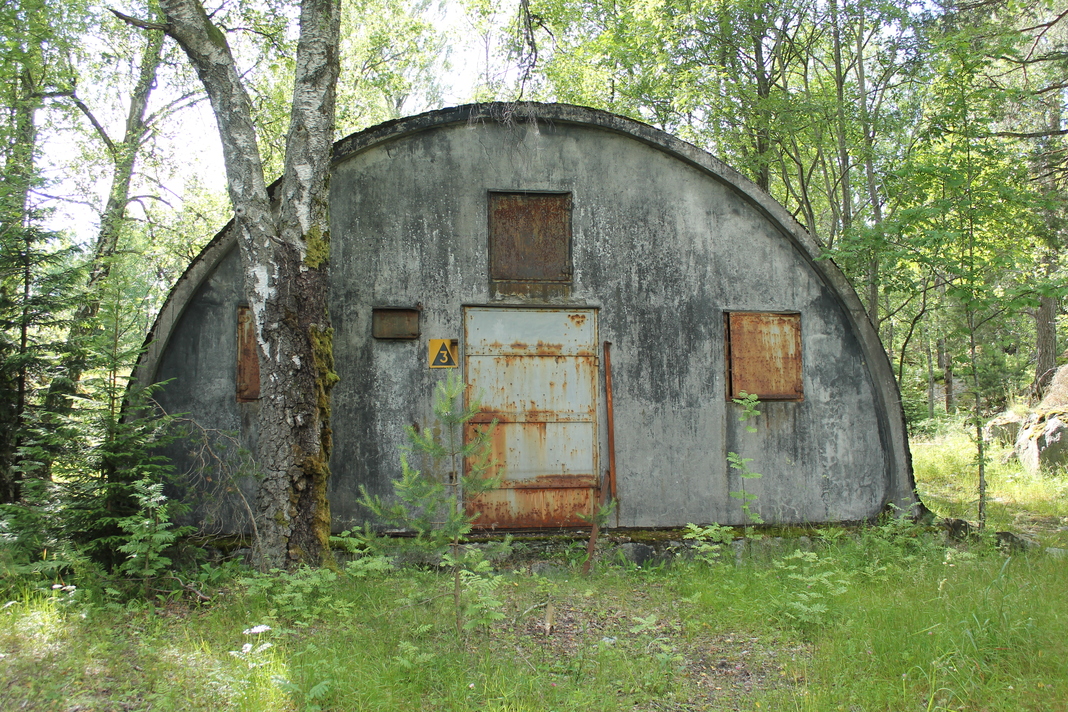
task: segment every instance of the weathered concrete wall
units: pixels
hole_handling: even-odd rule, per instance
[[[361,484],[373,493],[388,494],[399,467],[405,425],[428,425],[433,385],[445,372],[426,368],[428,338],[463,339],[463,306],[525,303],[519,298],[491,299],[487,257],[488,191],[567,191],[573,195],[573,288],[560,305],[598,307],[599,340],[612,342],[619,508],[621,526],[673,526],[691,522],[744,523],[739,502],[728,495],[742,486],[725,459],[730,450],[752,459],[749,467],[765,476],[744,485],[758,497],[753,506],[769,522],[856,520],[876,515],[887,501],[911,504],[911,480],[901,412],[888,364],[857,300],[833,265],[815,262],[816,247],[772,200],[709,155],[641,124],[584,109],[548,106],[536,110],[552,118],[506,125],[487,117],[465,122],[473,110],[449,110],[379,127],[339,142],[332,186],[332,318],[339,385],[334,389],[331,503],[336,530],[364,519],[355,501]],[[248,427],[249,419],[233,398],[234,340],[239,271],[232,253],[200,290],[171,340],[157,377],[176,377],[172,406],[228,427]],[[724,311],[800,312],[805,400],[761,403],[754,434],[737,421],[739,408],[725,398]],[[371,339],[372,306],[421,306],[421,337],[411,342]],[[605,429],[601,427],[601,464],[607,463]],[[603,379],[599,423],[604,424]]]
[[[180,426],[188,435],[163,449],[195,493],[181,493],[194,501],[197,509],[182,518],[182,522],[200,522],[210,531],[249,530],[249,511],[245,505],[255,506],[255,484],[241,468],[242,450],[254,451],[258,427],[259,402],[238,403],[235,397],[237,358],[237,307],[244,302],[242,276],[236,246],[220,251],[220,260],[202,271],[202,280],[181,313],[173,316],[174,324],[166,349],[162,349],[154,381],[169,381],[168,385],[156,395],[156,400],[168,414],[183,416]]]
[[[544,122],[505,126],[490,122],[429,130],[357,153],[337,166],[333,184],[335,298],[332,307],[341,382],[335,392],[336,446],[332,503],[335,518],[361,518],[350,505],[358,482],[384,494],[399,471],[396,454],[403,443],[403,425],[428,422],[428,396],[440,373],[426,368],[426,342],[386,342],[369,339],[371,305],[423,305],[424,333],[427,338],[463,338],[463,305],[491,303],[487,270],[487,192],[516,190],[569,191],[573,194],[574,287],[568,305],[598,306],[601,339],[613,342],[617,459],[621,526],[681,525],[689,521],[742,523],[739,502],[728,495],[741,487],[726,463],[727,450],[754,458],[751,467],[765,476],[747,483],[767,521],[852,520],[875,515],[887,495],[888,466],[873,386],[841,305],[793,244],[770,221],[729,186],[655,148],[601,128]],[[762,405],[757,434],[747,433],[726,398],[723,328],[724,310],[801,311],[806,400]]]

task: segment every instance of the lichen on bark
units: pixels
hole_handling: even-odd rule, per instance
[[[312,225],[305,235],[305,251],[304,261],[305,265],[312,269],[319,269],[329,260],[330,252],[330,235],[328,230],[321,230],[318,225]]]

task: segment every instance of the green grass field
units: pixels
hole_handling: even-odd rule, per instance
[[[191,572],[183,580],[211,600],[197,602],[189,592],[128,603],[92,584],[66,591],[53,581],[11,583],[0,614],[0,710],[482,710],[487,712],[561,710],[990,710],[1068,710],[1068,562],[1040,551],[1007,556],[986,540],[949,545],[940,532],[894,522],[855,530],[828,529],[802,551],[791,545],[755,556],[642,568],[604,561],[588,579],[577,572],[584,541],[563,547],[554,567],[535,566],[520,548],[506,566],[469,583],[465,618],[472,628],[457,634],[448,574],[431,569],[323,571],[261,578],[237,569]],[[996,465],[991,475],[991,526],[1027,533],[1047,547],[1065,543],[1064,478],[1029,479],[1007,465]],[[974,518],[974,489],[964,437],[952,435],[913,445],[920,489],[928,505],[942,515]]]

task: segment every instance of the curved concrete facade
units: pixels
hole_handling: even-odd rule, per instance
[[[465,334],[475,307],[536,307],[595,316],[591,460],[599,478],[609,463],[603,343],[610,341],[618,526],[667,527],[693,522],[746,523],[736,492],[743,487],[756,496],[751,505],[768,524],[871,519],[891,503],[907,509],[916,504],[901,404],[890,365],[863,308],[842,274],[783,208],[760,189],[710,155],[651,127],[617,116],[573,106],[489,104],[443,110],[374,127],[337,143],[332,183],[331,312],[339,384],[334,389],[331,501],[335,530],[364,520],[356,501],[361,484],[373,493],[389,494],[408,424],[431,425],[432,388],[446,371],[428,368],[428,339],[458,340],[460,368],[470,376]],[[182,278],[162,311],[137,374],[141,381],[173,380],[158,397],[170,412],[186,412],[206,426],[238,430],[253,447],[256,403],[235,401],[236,311],[243,298],[233,235],[224,229]],[[570,196],[570,277],[565,289],[510,291],[494,287],[489,256],[490,194]],[[729,400],[725,314],[789,314],[799,324],[802,398],[761,402],[753,433],[737,420],[742,409]],[[419,309],[419,338],[402,340],[374,339],[371,312],[376,306]],[[752,460],[748,467],[764,476],[742,482],[727,463],[730,451]]]

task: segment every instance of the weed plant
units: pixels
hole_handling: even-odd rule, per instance
[[[905,712],[968,710],[1003,712],[1068,710],[1068,624],[1062,592],[1068,587],[1068,566],[1040,550],[1010,557],[982,539],[966,544],[948,543],[941,531],[892,517],[878,525],[849,530],[831,528],[806,541],[760,541],[761,556],[722,556],[730,529],[692,526],[685,533],[697,555],[670,565],[636,568],[603,556],[589,576],[578,575],[584,548],[577,542],[547,570],[518,563],[492,572],[495,617],[483,620],[485,635],[457,636],[450,590],[454,573],[440,567],[404,568],[383,557],[362,555],[340,570],[253,573],[235,564],[180,573],[187,585],[165,598],[124,602],[103,588],[77,587],[38,569],[0,604],[0,709],[309,710],[439,711],[746,710]],[[952,500],[975,480],[952,469],[966,465],[970,444],[943,440],[915,447],[920,488],[943,487],[946,505],[968,509]],[[1025,498],[1036,496],[1035,519],[1060,517],[1053,495],[1058,478],[1027,481],[996,464],[990,481],[993,504],[1015,492],[1020,504],[990,509],[1014,520],[1029,516]]]
[[[1068,582],[1064,563],[1042,554],[1011,558],[981,542],[968,549],[947,545],[940,534],[897,520],[855,531],[830,530],[804,548],[788,545],[760,560],[709,557],[644,569],[601,562],[587,578],[575,566],[538,576],[523,566],[496,571],[500,618],[486,623],[486,636],[456,636],[450,597],[438,594],[452,582],[449,570],[390,567],[335,572],[309,571],[253,575],[230,568],[198,585],[210,600],[117,604],[101,592],[64,587],[16,596],[0,610],[0,709],[311,710],[623,710],[642,709],[839,710],[1056,710],[1068,706],[1068,626],[1061,595]],[[553,626],[547,628],[545,603],[554,602]]]

